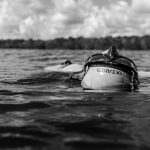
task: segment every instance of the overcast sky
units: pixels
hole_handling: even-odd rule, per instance
[[[41,39],[53,39],[59,37],[64,37],[66,38],[70,36],[75,37],[81,36],[88,37],[98,37],[110,35],[114,36],[133,35],[140,35],[150,34],[150,0],[0,0],[0,39],[13,38],[22,38],[26,39],[30,38]]]

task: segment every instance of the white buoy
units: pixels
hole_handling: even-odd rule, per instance
[[[108,67],[99,67],[93,66],[95,67],[90,67],[86,74],[85,75],[81,83],[82,87],[86,89],[94,89],[94,90],[107,88],[109,87],[113,87],[121,85],[126,85],[131,83],[131,78],[129,74],[117,69],[112,68]]]

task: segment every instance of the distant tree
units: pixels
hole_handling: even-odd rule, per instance
[[[78,49],[106,49],[113,45],[116,45],[119,49],[138,50],[150,50],[150,36],[148,35],[146,35],[141,37],[137,36],[131,36],[129,37],[125,36],[121,37],[121,36],[116,37],[106,36],[108,37],[92,38],[85,38],[81,36],[82,37],[72,38],[74,37],[64,38],[59,38],[51,40],[43,40],[37,39],[39,40],[30,39],[26,40],[22,39],[14,39],[0,40],[0,48],[16,48],[35,49]]]

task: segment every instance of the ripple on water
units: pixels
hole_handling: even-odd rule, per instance
[[[50,65],[55,65],[69,59],[74,62],[78,62],[83,63],[87,57],[99,51],[86,51],[54,50],[4,50],[0,52],[1,73],[0,77],[1,81],[0,88],[0,149],[40,149],[47,150],[51,149],[70,150],[76,149],[80,150],[96,150],[100,149],[113,150],[119,149],[136,150],[149,149],[150,147],[149,141],[150,137],[150,125],[149,121],[150,115],[150,96],[149,91],[150,87],[149,82],[149,76],[141,76],[141,83],[139,88],[135,91],[98,91],[91,92],[83,90],[79,82],[68,82],[66,79],[68,78],[68,74],[44,73],[42,69]],[[122,51],[123,54],[133,59],[141,71],[150,71],[149,62],[150,52],[142,52]]]

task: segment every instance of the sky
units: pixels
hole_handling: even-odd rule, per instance
[[[71,37],[77,37],[81,36],[86,37],[94,37],[117,36],[127,36],[136,35],[141,36],[150,34],[150,0],[12,0],[0,0],[0,39],[27,39],[31,38],[36,39],[44,39],[44,40],[57,38],[62,37],[66,38]]]

